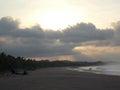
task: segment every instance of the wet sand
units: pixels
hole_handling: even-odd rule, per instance
[[[120,77],[118,76],[101,75],[89,73],[85,73],[69,70],[67,70],[63,68],[44,68],[46,69],[41,69],[34,71],[28,73],[30,74],[26,75],[15,75],[3,77],[0,77],[0,90],[120,90]]]

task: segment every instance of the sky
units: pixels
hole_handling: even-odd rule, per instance
[[[11,54],[15,56],[23,56],[27,58],[34,58],[38,60],[44,59],[57,60],[66,60],[89,61],[94,61],[98,60],[107,61],[119,61],[120,59],[119,55],[120,51],[120,17],[119,12],[120,4],[120,0],[103,0],[105,1],[97,0],[11,0],[0,0],[0,49],[1,53],[3,51],[9,54]]]

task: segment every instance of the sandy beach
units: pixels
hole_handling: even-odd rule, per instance
[[[69,70],[62,68],[44,68],[46,69],[41,69],[34,71],[29,72],[29,74],[27,75],[15,75],[3,77],[0,77],[0,90],[120,90],[120,77],[118,76],[101,75],[89,73],[85,73]]]

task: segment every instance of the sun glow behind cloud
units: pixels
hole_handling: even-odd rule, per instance
[[[39,2],[33,2],[28,5],[29,9],[24,16],[25,17],[20,17],[21,19],[21,27],[30,27],[37,23],[38,24],[44,29],[49,29],[54,30],[63,29],[69,26],[70,24],[71,26],[77,24],[75,23],[83,22],[83,19],[84,13],[81,8],[76,7],[76,6],[71,4],[70,1],[66,0],[52,0],[51,2],[47,0],[45,0],[41,1],[37,0]],[[38,3],[41,2],[42,4]]]
[[[57,10],[59,9],[53,9],[55,10],[50,10],[46,11],[41,14],[38,14],[36,18],[37,19],[37,23],[41,25],[41,27],[45,29],[49,29],[56,30],[65,28],[69,26],[69,25],[73,25],[81,21],[82,21],[82,17],[80,16],[83,14],[79,15],[81,14],[76,11],[71,9],[70,10],[68,9],[63,9]]]
[[[21,23],[21,27],[29,27],[34,26],[35,23],[39,23],[41,27],[45,28],[46,29],[53,29],[55,30],[60,28],[64,28],[68,26],[68,25],[72,25],[80,22],[90,22],[94,24],[99,28],[103,28],[101,29],[107,28],[111,28],[111,23],[120,19],[119,11],[119,7],[120,1],[118,0],[107,0],[103,2],[104,1],[96,0],[91,0],[90,2],[87,0],[30,0],[16,0],[12,1],[8,0],[0,0],[0,12],[1,10],[0,18],[6,16],[13,16],[11,17],[20,19]]]
[[[87,46],[79,46],[74,48],[73,51],[83,55],[87,56],[91,58],[95,59],[99,58],[97,59],[99,60],[103,59],[102,60],[106,59],[109,60],[113,60],[117,58],[118,61],[118,57],[117,56],[119,55],[120,51],[120,46],[111,46],[113,47],[109,46],[95,46],[89,45]]]

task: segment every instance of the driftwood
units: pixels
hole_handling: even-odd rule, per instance
[[[26,70],[18,71],[14,69],[12,69],[9,71],[13,74],[20,75],[27,75],[28,73]]]

